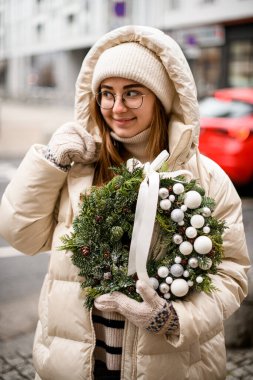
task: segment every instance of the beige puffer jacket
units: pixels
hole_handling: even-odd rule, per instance
[[[76,120],[93,135],[99,145],[97,131],[90,118],[88,110],[91,94],[90,87],[92,72],[97,59],[103,50],[124,41],[137,41],[151,49],[159,55],[176,89],[176,97],[173,105],[171,121],[168,127],[170,156],[169,161],[171,171],[180,168],[188,168],[217,203],[215,216],[226,220],[228,227],[224,235],[225,258],[213,280],[219,290],[209,295],[202,293],[193,295],[186,301],[178,301],[173,303],[178,314],[180,325],[180,338],[152,335],[126,321],[124,336],[121,378],[125,380],[168,380],[198,379],[207,380],[225,379],[225,354],[223,320],[228,317],[237,309],[247,293],[247,283],[246,270],[249,265],[241,214],[241,202],[229,179],[215,163],[199,154],[197,150],[199,129],[198,107],[194,82],[186,61],[178,45],[166,35],[152,28],[128,26],[111,32],[99,40],[85,58],[77,83],[76,96]],[[31,148],[24,159],[16,175],[7,188],[3,197],[0,210],[0,233],[16,248],[25,253],[32,255],[44,250],[52,250],[49,268],[42,289],[39,304],[39,317],[34,346],[34,363],[37,373],[36,378],[46,380],[88,380],[93,378],[93,351],[95,344],[95,336],[90,314],[83,306],[84,301],[80,292],[78,271],[71,263],[71,254],[57,250],[62,235],[70,232],[72,216],[78,214],[79,194],[92,184],[94,170],[92,165],[75,164],[68,174],[60,171],[43,158],[40,146],[36,145]]]

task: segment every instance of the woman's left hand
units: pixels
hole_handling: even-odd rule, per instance
[[[118,312],[124,316],[131,322],[138,327],[143,328],[151,332],[159,334],[167,333],[170,327],[178,327],[175,324],[175,317],[177,318],[173,306],[159,296],[155,290],[142,281],[137,281],[136,288],[143,300],[143,302],[138,302],[132,299],[120,292],[114,292],[110,294],[105,294],[96,298],[95,303],[96,308],[102,311]],[[169,325],[173,324],[173,326]]]

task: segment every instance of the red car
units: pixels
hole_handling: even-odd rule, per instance
[[[225,171],[236,185],[245,185],[253,182],[253,88],[228,88],[226,89],[220,89],[215,91],[212,97],[205,98],[199,102],[200,108],[201,123],[200,140],[200,152],[217,162]]]

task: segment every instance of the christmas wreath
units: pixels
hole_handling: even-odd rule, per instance
[[[194,179],[186,181],[184,176],[170,177],[166,176],[160,178],[155,221],[159,236],[159,249],[164,253],[157,255],[157,246],[150,250],[146,265],[150,283],[163,298],[173,300],[182,299],[194,291],[210,292],[215,290],[210,274],[215,274],[223,255],[222,236],[225,226],[224,221],[218,220],[211,215],[216,205],[212,198],[205,196],[205,192]],[[96,297],[103,294],[115,291],[119,291],[136,300],[141,300],[135,285],[138,278],[137,272],[129,276],[128,269],[129,252],[134,224],[137,199],[140,186],[145,176],[144,167],[135,167],[130,171],[125,164],[118,168],[112,168],[115,176],[110,182],[101,187],[93,187],[86,193],[82,195],[80,213],[73,221],[73,231],[68,235],[62,237],[63,245],[59,248],[72,251],[72,261],[80,270],[79,274],[82,278],[81,287],[84,291],[86,298],[85,303],[86,307],[91,308]]]

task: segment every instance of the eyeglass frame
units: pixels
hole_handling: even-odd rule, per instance
[[[117,96],[121,96],[121,100],[125,107],[129,108],[130,109],[138,109],[142,107],[143,103],[143,98],[149,94],[140,94],[142,100],[140,106],[136,107],[129,107],[129,106],[125,104],[126,99],[123,97],[124,95],[127,91],[120,95],[115,94],[110,91],[106,90],[102,91],[100,91],[95,94],[95,97],[96,101],[100,108],[108,110],[114,109],[113,108],[115,104]],[[112,107],[108,108],[100,106],[102,105],[98,102],[98,96],[104,92],[108,92],[112,95],[114,99]]]

